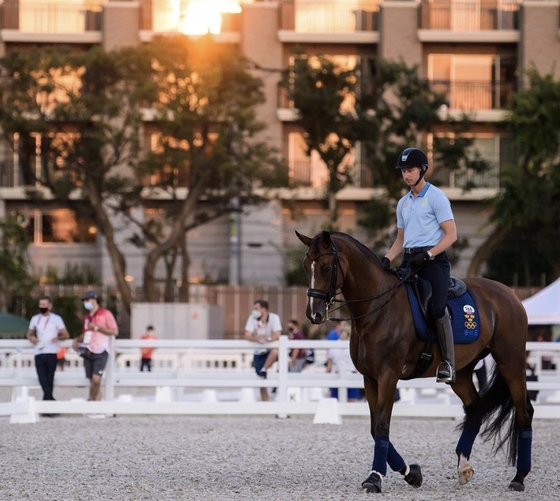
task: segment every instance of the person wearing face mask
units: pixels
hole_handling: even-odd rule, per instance
[[[100,306],[99,298],[95,291],[89,290],[82,297],[82,303],[87,312],[83,320],[82,334],[73,341],[73,347],[83,358],[84,367],[86,376],[90,381],[88,400],[92,401],[101,400],[101,380],[108,358],[111,338],[118,336],[118,328],[116,320],[111,311]]]
[[[269,312],[269,303],[262,298],[254,302],[252,311],[247,320],[245,328],[245,339],[257,343],[265,343],[278,340],[281,334],[282,329],[280,317],[277,314]],[[274,360],[267,365],[267,359],[272,350],[265,348],[259,348],[255,350],[253,359],[255,371],[259,377],[266,379],[268,369]],[[263,386],[260,390],[262,401],[269,401],[268,389]]]
[[[27,337],[34,346],[35,360],[35,365],[38,377],[43,393],[43,400],[55,400],[53,394],[54,380],[57,364],[57,353],[59,349],[59,341],[69,339],[69,334],[62,318],[51,311],[52,307],[52,299],[48,296],[42,296],[38,302],[39,313],[32,317],[29,326]],[[55,415],[50,414],[44,416],[51,417]]]

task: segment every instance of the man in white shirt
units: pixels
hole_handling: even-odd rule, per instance
[[[282,328],[280,318],[277,314],[269,312],[269,303],[264,300],[260,299],[254,302],[253,309],[247,320],[245,328],[245,339],[258,343],[264,343],[278,340],[281,334]],[[272,358],[266,362],[272,350],[265,348],[260,348],[255,350],[253,359],[255,370],[258,376],[266,380],[267,374],[267,369],[276,361]],[[268,389],[265,387],[260,387],[261,400],[269,401]]]
[[[39,309],[40,313],[33,316],[30,322],[27,337],[35,347],[34,351],[35,355],[35,365],[39,381],[43,391],[43,400],[55,400],[53,396],[54,378],[57,365],[57,353],[59,349],[58,342],[69,338],[69,334],[66,328],[63,320],[59,315],[52,313],[52,299],[48,296],[44,296],[39,299]]]

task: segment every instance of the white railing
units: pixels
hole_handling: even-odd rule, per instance
[[[334,347],[347,347],[348,341],[319,341],[313,340],[293,341],[283,335],[278,342],[262,345],[266,347],[279,347],[279,356],[276,372],[270,370],[268,379],[264,380],[257,377],[252,368],[252,354],[256,344],[242,340],[114,340],[103,379],[104,402],[66,401],[34,401],[28,397],[28,387],[39,387],[33,361],[33,349],[27,340],[0,340],[0,386],[12,388],[12,402],[0,404],[0,415],[30,415],[36,413],[67,413],[71,414],[93,412],[112,414],[274,414],[281,416],[293,414],[318,414],[328,388],[363,388],[363,380],[359,374],[327,374],[323,365],[327,350]],[[462,416],[462,408],[458,399],[448,386],[435,383],[435,377],[398,382],[402,399],[394,407],[394,415],[457,418]],[[560,350],[560,343],[533,343],[527,343],[528,361],[537,365],[538,381],[528,382],[528,389],[539,391],[535,417],[560,418]],[[84,374],[81,360],[70,349],[67,358],[71,365],[65,371],[56,373],[55,384],[86,388],[89,383]],[[299,373],[289,373],[288,368],[288,353],[291,348],[314,348],[317,360],[313,366]],[[336,413],[343,415],[368,415],[368,408],[365,402],[344,403],[345,392],[340,392],[341,400],[336,406]],[[140,347],[155,347],[153,372],[139,372]],[[134,399],[122,391],[130,388],[154,388],[154,398],[150,401]],[[261,387],[276,388],[275,402],[256,402],[254,396],[255,390]],[[231,400],[232,390],[236,390],[237,401],[220,401],[218,390],[227,390]],[[198,400],[186,400],[184,390],[197,390]],[[556,369],[542,370],[542,359],[548,360]]]

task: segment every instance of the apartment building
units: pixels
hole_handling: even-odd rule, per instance
[[[313,0],[241,1],[238,9],[235,1],[212,2],[169,0],[110,1],[92,0],[4,0],[0,5],[0,55],[20,47],[65,43],[81,48],[100,45],[109,50],[127,45],[149,43],[155,34],[211,31],[220,43],[234,44],[253,64],[256,74],[263,79],[266,103],[259,107],[259,118],[268,124],[262,137],[281,151],[289,166],[289,175],[299,188],[280,191],[280,200],[233,218],[225,218],[189,234],[192,281],[216,280],[259,285],[282,285],[284,252],[299,245],[292,231],[315,233],[327,216],[322,203],[327,170],[318,158],[305,156],[293,109],[279,90],[280,70],[289,65],[296,47],[335,58],[342,65],[368,67],[368,62],[381,58],[417,65],[422,77],[428,79],[434,89],[448,93],[449,107],[441,113],[470,115],[475,146],[492,167],[488,173],[439,171],[434,179],[452,200],[460,238],[469,239],[453,272],[458,276],[465,275],[470,258],[489,230],[483,226],[488,216],[484,201],[499,189],[499,167],[511,159],[508,136],[500,124],[514,91],[524,84],[523,70],[534,65],[541,74],[559,70],[555,64],[560,55],[559,22],[560,4],[559,0]],[[112,271],[102,241],[95,228],[54,204],[36,205],[25,198],[25,183],[18,171],[18,158],[5,146],[0,149],[0,215],[16,208],[29,216],[32,261],[41,272],[49,264],[60,269],[68,262],[87,262],[99,271],[105,284],[112,284]],[[357,224],[365,202],[376,194],[376,187],[357,150],[354,154],[353,184],[339,193],[340,227],[363,239],[367,237]],[[141,282],[142,251],[129,243],[123,233],[121,244],[129,257],[130,280],[137,285]],[[467,179],[477,187],[465,194],[462,187]],[[445,134],[449,131],[442,129],[434,133]]]

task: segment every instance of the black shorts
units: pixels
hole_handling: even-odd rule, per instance
[[[105,367],[108,359],[109,352],[105,351],[99,354],[91,353],[91,357],[83,359],[86,376],[90,380],[94,374],[97,375],[102,376]]]

